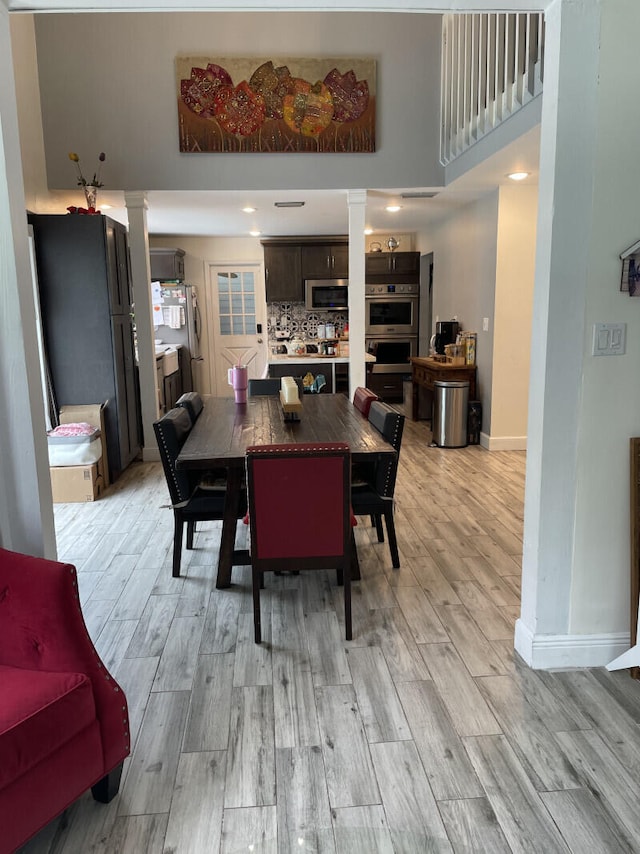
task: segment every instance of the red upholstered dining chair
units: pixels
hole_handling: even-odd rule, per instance
[[[264,572],[282,570],[337,569],[338,583],[344,583],[345,623],[347,641],[352,638],[350,573],[352,516],[350,506],[350,448],[345,442],[255,446],[248,447],[246,458],[254,616],[255,643],[261,643],[260,594]]]
[[[368,416],[372,402],[378,400],[378,396],[374,392],[367,388],[361,387],[357,387],[354,393],[353,404],[362,414],[366,419]]]

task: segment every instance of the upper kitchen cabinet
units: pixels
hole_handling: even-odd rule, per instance
[[[412,281],[418,282],[420,263],[420,252],[372,252],[365,255],[365,275],[367,283],[380,283],[386,278],[399,276],[414,278],[403,278],[403,284]]]
[[[149,252],[150,260],[150,269],[152,281],[183,281],[185,273],[184,268],[184,259],[185,253],[182,249],[162,248],[150,248]]]
[[[348,238],[344,236],[325,237],[291,237],[275,238],[261,241],[264,249],[266,292],[266,302],[304,302],[304,279],[348,278]]]
[[[124,226],[102,215],[45,215],[29,215],[33,230],[42,323],[48,367],[57,406],[105,403],[105,436],[110,477],[112,483],[137,455],[140,449],[139,399],[130,298],[130,284],[127,234]]]
[[[341,278],[348,278],[349,272],[349,251],[348,242],[337,242],[313,244],[303,244],[302,249],[302,279]]]
[[[303,284],[301,269],[301,249],[300,245],[277,243],[263,243],[265,272],[266,302],[299,302],[304,299]]]

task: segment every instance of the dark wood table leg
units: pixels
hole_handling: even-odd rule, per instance
[[[362,579],[361,578],[355,535],[352,527],[351,532],[351,544],[350,567],[350,577],[353,581]]]
[[[237,467],[228,468],[227,485],[218,562],[216,588],[221,589],[230,587],[235,545],[236,531],[240,498],[242,485],[242,467]]]
[[[412,420],[417,422],[419,415],[419,386],[415,379],[412,383]]]

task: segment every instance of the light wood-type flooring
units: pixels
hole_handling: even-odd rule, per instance
[[[201,526],[192,552],[183,552],[183,578],[171,578],[172,516],[160,463],[135,463],[97,503],[56,506],[59,557],[76,564],[85,620],[105,664],[121,683],[128,698],[133,747],[118,798],[105,807],[86,795],[23,848],[30,854],[230,854],[234,852],[323,852],[421,854],[425,852],[529,852],[533,854],[640,851],[640,686],[624,672],[608,674],[605,669],[544,674],[528,669],[513,653],[514,623],[519,613],[525,454],[520,452],[488,452],[476,446],[458,450],[431,448],[428,424],[407,421],[400,462],[396,515],[402,568],[392,571],[387,543],[378,544],[366,518],[355,529],[363,579],[353,585],[354,640],[345,643],[342,594],[332,573],[310,572],[294,576],[267,576],[263,599],[263,645],[254,645],[249,567],[234,568],[232,589],[216,590],[214,573],[220,530],[216,522]]]

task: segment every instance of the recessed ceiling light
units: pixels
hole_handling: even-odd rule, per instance
[[[100,206],[103,210],[108,210],[112,209],[112,206],[108,204],[104,204]]]
[[[528,177],[530,173],[522,171],[510,173],[506,176],[514,181],[519,181],[523,180]]]
[[[365,228],[364,231],[364,235],[368,235],[366,236],[373,234],[373,229],[371,228]]]
[[[286,201],[282,202],[274,202],[274,206],[284,208],[292,208],[301,207],[305,205],[305,201]]]
[[[253,230],[249,232],[250,234],[250,236],[255,237],[259,236],[261,233],[261,232],[257,230]]]
[[[401,208],[401,206],[391,204],[393,205],[387,205],[385,209],[386,211],[391,212],[398,212]]]
[[[243,212],[248,213],[252,213],[256,212],[256,208],[249,206],[242,208],[242,210]]]

